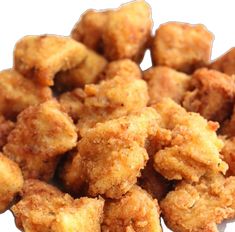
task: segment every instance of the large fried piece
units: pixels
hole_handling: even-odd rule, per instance
[[[104,221],[102,225],[102,232],[126,232],[128,231],[133,232],[162,232],[159,216],[160,214],[159,207],[157,201],[152,198],[147,192],[143,190],[138,186],[133,186],[128,193],[125,194],[121,199],[117,200],[107,200],[105,204],[104,211]]]
[[[4,212],[7,208],[13,199],[15,195],[19,192],[23,186],[23,177],[20,169],[18,165],[17,164],[6,157],[1,153],[0,154],[0,213]]]
[[[29,78],[35,79],[40,84],[44,86],[50,86],[54,84],[53,79],[56,73],[60,71],[65,71],[75,67],[81,63],[87,55],[85,46],[68,37],[57,36],[53,35],[43,35],[41,36],[27,36],[23,38],[16,44],[14,52],[14,65],[15,69],[25,76]]]
[[[0,114],[0,149],[1,151],[3,147],[7,142],[7,138],[10,132],[11,132],[15,125],[12,121],[7,120],[2,116]]]
[[[221,134],[225,135],[230,138],[230,137],[234,137],[235,135],[235,104],[233,107],[233,111],[231,117],[225,121],[224,122],[221,127],[220,132]]]
[[[231,218],[235,218],[235,177],[226,178],[221,175],[211,174],[213,175],[202,178],[199,183],[194,184],[190,184],[183,181],[178,185],[174,191],[170,192],[164,200],[160,204],[164,219],[168,227],[175,232],[219,232],[216,225],[220,223],[225,219]]]
[[[171,137],[166,145],[155,154],[154,159],[154,168],[165,177],[171,180],[173,179],[180,180],[184,179],[190,181],[199,181],[199,178],[209,172],[221,172],[225,173],[228,167],[226,163],[221,160],[219,152],[220,152],[223,146],[223,142],[219,139],[215,133],[218,127],[218,124],[213,122],[209,122],[198,114],[194,113],[189,113],[179,105],[170,99],[163,99],[162,101],[154,106],[156,110],[160,115],[162,119],[162,126],[170,131]]]
[[[22,200],[11,208],[15,216],[17,226],[20,230],[30,232],[72,232],[76,231],[83,232],[100,232],[102,219],[104,202],[100,199],[82,198],[74,200],[70,195],[64,194],[54,187],[36,180],[29,180],[25,182],[22,195]]]
[[[231,114],[232,108],[234,102],[235,90],[235,78],[214,70],[210,70],[203,68],[196,71],[192,76],[191,83],[191,90],[186,93],[183,102],[183,106],[189,111],[198,112],[204,117],[209,120],[217,121],[221,123]]]
[[[161,101],[164,97],[168,97],[180,104],[186,91],[188,90],[189,86],[190,76],[180,72],[178,72],[170,68],[162,66],[158,66],[160,67],[155,67],[151,68],[144,72],[144,79],[147,81],[148,85],[150,99],[149,104],[152,104]]]
[[[25,110],[19,115],[14,129],[13,129],[8,137],[8,141],[3,150],[5,155],[18,163],[22,170],[24,178],[39,178],[45,180],[50,179],[53,175],[57,163],[58,157],[75,146],[77,138],[76,129],[72,121],[68,115],[62,111],[60,105],[55,101],[48,101],[39,105],[30,107]]]
[[[186,23],[172,22],[167,23],[163,24],[157,29],[154,37],[152,46],[151,50],[152,58],[154,65],[161,65],[170,67],[179,71],[190,73],[194,71],[196,68],[207,65],[210,60],[211,51],[213,39],[213,35],[202,25],[191,25]]]
[[[24,78],[21,74],[16,71],[12,69],[8,69],[10,70],[5,70],[0,72],[0,114],[2,114],[6,117],[11,119],[15,119],[18,114],[23,110],[28,107],[45,101],[53,97],[50,88],[46,87],[39,86],[32,80]]]

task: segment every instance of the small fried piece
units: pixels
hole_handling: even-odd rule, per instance
[[[148,85],[150,99],[149,103],[150,105],[157,102],[161,101],[164,97],[168,97],[180,104],[186,91],[189,87],[190,76],[180,72],[178,72],[170,68],[162,66],[158,66],[160,67],[155,67],[151,68],[144,72],[144,79],[147,81]]]
[[[5,155],[18,163],[22,170],[24,178],[39,178],[45,180],[50,179],[53,175],[59,156],[76,146],[77,135],[76,128],[71,119],[67,114],[61,111],[61,107],[56,101],[52,100],[35,106],[30,107],[25,110],[18,116],[16,125],[8,137],[8,141],[3,150]]]
[[[141,169],[143,169],[148,159],[148,155],[145,146],[145,142],[150,135],[154,134],[157,128],[157,124],[158,116],[154,109],[150,108],[144,108],[143,110],[135,114],[130,115],[107,121],[103,123],[97,123],[95,127],[86,131],[83,137],[78,144],[78,149],[82,160],[80,163],[82,164],[86,174],[86,181],[88,184],[88,193],[92,196],[102,194],[109,198],[119,198],[124,194],[137,182],[137,178],[140,174]]]
[[[16,194],[20,191],[23,186],[23,177],[20,169],[18,165],[17,164],[6,157],[0,152],[0,203],[0,213],[4,212],[12,201]]]
[[[235,74],[235,49],[234,47],[232,48],[220,57],[211,63],[210,68],[213,69],[217,70],[224,73],[228,75],[232,75]]]
[[[167,179],[172,180],[180,180],[184,179],[190,181],[199,181],[200,177],[211,171],[225,173],[228,167],[226,163],[221,160],[219,152],[220,152],[223,146],[223,142],[217,137],[216,132],[218,128],[218,124],[210,121],[209,122],[198,114],[194,113],[189,113],[183,108],[172,100],[170,99],[163,99],[162,101],[154,106],[156,110],[160,115],[162,119],[162,126],[171,132],[171,139],[168,144],[156,153],[154,157],[154,168]]]
[[[189,111],[198,112],[204,117],[209,120],[217,121],[221,123],[231,114],[232,108],[234,102],[235,90],[235,78],[231,77],[227,75],[214,70],[210,70],[203,68],[198,70],[192,75],[191,84],[190,82],[191,87],[190,91],[186,92],[183,102],[183,106]]]
[[[172,22],[167,23],[163,24],[157,29],[154,37],[151,51],[152,59],[154,65],[160,65],[167,66],[182,72],[191,73],[196,69],[203,66],[207,65],[210,60],[213,37],[212,33],[207,30],[203,25],[191,25],[186,23]]]
[[[39,86],[33,81],[29,79],[25,78],[19,73],[12,69],[8,69],[10,70],[5,70],[0,72],[0,114],[3,114],[7,118],[15,120],[16,117],[21,111],[30,106],[43,102],[52,98],[52,93],[49,87],[45,87]]]
[[[174,191],[170,192],[164,200],[160,204],[164,220],[169,228],[176,232],[219,232],[216,225],[226,219],[235,217],[235,177],[226,178],[221,175],[212,174],[212,175],[202,178],[199,183],[191,184],[184,181],[179,184]]]
[[[74,200],[70,195],[64,194],[54,187],[37,180],[27,180],[24,186],[21,201],[11,208],[15,216],[17,226],[21,231],[30,232],[72,232],[76,231],[83,232],[100,232],[103,213],[103,209],[104,201],[100,199],[82,198]]]
[[[138,186],[133,186],[128,193],[125,194],[121,199],[117,200],[108,200],[105,202],[104,213],[104,221],[102,225],[102,232],[128,232],[126,231],[135,232],[163,232],[160,223],[160,212],[157,200],[154,200],[146,191],[142,189]]]
[[[68,70],[77,66],[86,58],[87,54],[85,46],[68,37],[57,36],[53,35],[44,35],[40,36],[27,36],[18,41],[15,47],[14,54],[14,65],[15,69],[25,76],[29,78],[35,79],[38,83],[44,86],[50,86],[54,84],[53,79],[56,73],[60,71],[64,71]]]
[[[12,121],[8,120],[7,120],[2,116],[0,114],[0,149],[1,151],[3,147],[7,142],[7,138],[10,132],[11,132],[15,125]]]

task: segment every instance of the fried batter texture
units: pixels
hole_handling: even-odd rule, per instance
[[[76,231],[83,232],[100,232],[103,213],[104,200],[98,199],[86,198],[86,197],[74,200],[70,195],[64,194],[54,187],[42,182],[35,180],[27,180],[24,186],[21,201],[11,208],[15,216],[17,227],[23,231],[28,232],[72,232]]]
[[[7,121],[4,117],[0,115],[0,151],[1,151],[3,147],[7,142],[7,138],[10,132],[11,132],[15,125],[12,121],[8,120]]]
[[[163,216],[167,226],[175,232],[218,232],[216,224],[221,223],[224,219],[233,218],[235,215],[235,177],[226,178],[221,175],[212,174],[201,179],[199,183],[194,184],[190,184],[183,181],[178,185],[174,191],[170,192],[164,200],[160,204]]]
[[[135,232],[162,232],[159,218],[160,212],[157,200],[155,200],[145,191],[138,186],[133,186],[128,193],[125,194],[121,199],[117,200],[108,200],[105,202],[104,213],[104,221],[102,225],[102,232],[128,232],[126,231]]]

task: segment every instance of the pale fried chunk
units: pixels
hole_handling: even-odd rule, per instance
[[[6,157],[1,153],[0,154],[0,213],[4,212],[7,208],[13,199],[16,194],[20,191],[23,186],[23,179],[21,171],[17,164]]]
[[[156,31],[151,50],[153,63],[156,65],[162,65],[170,67],[179,71],[190,73],[195,69],[202,66],[205,66],[210,60],[211,51],[213,39],[213,35],[202,25],[192,25],[184,23],[173,22],[169,22],[160,26]]]
[[[61,90],[66,89],[70,90],[78,87],[82,87],[87,84],[95,83],[99,80],[98,79],[99,74],[103,71],[107,64],[107,63],[106,59],[101,56],[90,50],[87,50],[87,55],[85,59],[77,66],[74,68],[67,71],[58,73],[55,80],[56,84],[56,88],[61,91]]]
[[[51,91],[49,87],[45,87],[39,86],[33,81],[25,78],[20,74],[16,71],[12,69],[8,69],[10,70],[5,70],[0,72],[0,114],[2,114],[8,118],[15,119],[18,114],[23,110],[28,107],[45,101],[52,97]]]
[[[45,35],[41,36],[27,36],[23,38],[16,44],[14,54],[14,65],[15,69],[27,77],[37,80],[39,84],[47,86],[53,84],[53,79],[55,74],[60,71],[65,71],[75,67],[83,61],[87,54],[86,49],[83,45],[68,37],[57,36],[53,35]]]
[[[7,120],[2,116],[0,114],[0,149],[1,151],[4,145],[5,145],[7,141],[7,137],[11,131],[14,127],[15,124],[11,121]]]
[[[102,231],[105,232],[151,232],[162,232],[160,221],[160,212],[157,200],[154,200],[147,192],[143,190],[138,186],[133,186],[128,193],[118,200],[107,200],[105,204],[104,211],[104,221],[102,225]]]
[[[142,80],[130,78],[125,78],[121,76],[116,76],[115,78],[108,80],[103,81],[99,84],[95,85],[86,85],[85,88],[86,97],[84,103],[84,110],[79,121],[78,125],[79,131],[81,135],[89,128],[93,127],[97,122],[104,122],[105,120],[117,118],[131,113],[140,110],[147,105],[148,99],[149,101],[147,86],[146,82]]]
[[[186,93],[183,102],[183,106],[189,111],[197,112],[207,119],[220,122],[220,123],[224,121],[231,113],[234,100],[235,92],[235,79],[227,75],[214,70],[210,70],[203,68],[198,70],[192,75],[191,84],[191,90]]]
[[[22,200],[11,208],[16,218],[17,227],[23,231],[28,232],[73,232],[79,230],[79,232],[100,232],[103,213],[103,207],[104,203],[102,199],[82,198],[74,200],[70,195],[64,194],[54,187],[36,180],[27,180],[25,183],[22,195]]]
[[[81,117],[84,107],[84,102],[86,95],[82,89],[78,88],[77,88],[72,91],[68,92],[66,92],[59,96],[59,101],[62,107],[75,122]]]
[[[210,68],[217,70],[224,73],[228,75],[232,75],[235,74],[235,48],[232,48],[223,55],[211,63]]]
[[[171,229],[175,232],[218,232],[216,225],[220,223],[225,219],[235,217],[235,177],[226,178],[221,175],[212,174],[212,175],[201,179],[199,183],[194,184],[190,184],[183,181],[176,187],[175,191],[170,192],[164,200],[160,204],[164,219],[167,225]]]
[[[72,121],[66,113],[62,112],[59,104],[55,101],[48,101],[39,105],[30,107],[25,110],[19,115],[14,129],[13,129],[8,137],[8,141],[3,150],[5,155],[17,162],[22,169],[25,178],[38,178],[46,180],[51,178],[55,169],[58,157],[75,146],[77,138],[76,129]]]
[[[190,76],[180,72],[178,72],[170,68],[162,66],[158,66],[160,67],[155,67],[151,68],[144,72],[144,79],[147,81],[148,85],[150,100],[149,104],[152,104],[161,101],[164,97],[168,97],[172,99],[178,103],[182,103],[181,102],[186,91],[189,87]]]
[[[194,113],[189,113],[179,105],[170,99],[163,99],[160,103],[156,104],[155,108],[162,118],[163,127],[171,131],[171,138],[165,146],[155,154],[154,161],[154,165],[155,169],[168,179],[175,179],[179,180],[183,179],[191,181],[196,181],[207,172],[221,172],[225,173],[227,169],[227,164],[220,159],[220,152],[223,146],[223,142],[219,139],[215,133],[218,127],[218,124],[213,122],[209,122],[198,114]]]
[[[86,173],[86,181],[88,184],[88,193],[93,196],[101,194],[111,198],[119,198],[129,190],[136,182],[142,168],[143,169],[148,159],[148,155],[145,146],[146,139],[152,134],[154,134],[157,128],[157,124],[158,116],[154,109],[150,108],[145,108],[140,112],[127,116],[121,117],[117,119],[107,121],[103,123],[97,123],[95,127],[86,131],[83,137],[78,144],[79,151],[82,161],[79,161],[83,166]]]

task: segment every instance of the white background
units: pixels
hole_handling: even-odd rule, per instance
[[[110,1],[106,0],[64,0],[56,1],[42,0],[38,1],[28,0],[1,0],[0,5],[0,70],[12,67],[12,55],[14,46],[17,40],[25,35],[34,34],[43,34],[47,33],[52,34],[69,35],[70,31],[82,12],[89,8],[100,9],[116,7],[129,0],[114,0]],[[234,14],[235,1],[231,0],[167,0],[147,0],[152,7],[154,24],[154,29],[162,23],[169,21],[179,21],[193,23],[204,23],[210,31],[214,33],[215,39],[212,54],[213,59],[224,53],[227,50],[235,45],[235,12]],[[15,232],[19,230],[15,229],[12,215],[8,212],[0,215],[0,232]],[[149,54],[148,52],[142,65],[144,69],[151,66]],[[235,232],[235,225],[230,223],[225,230],[227,232]],[[220,231],[223,231],[224,225],[220,227]],[[164,228],[166,232],[170,231]]]

